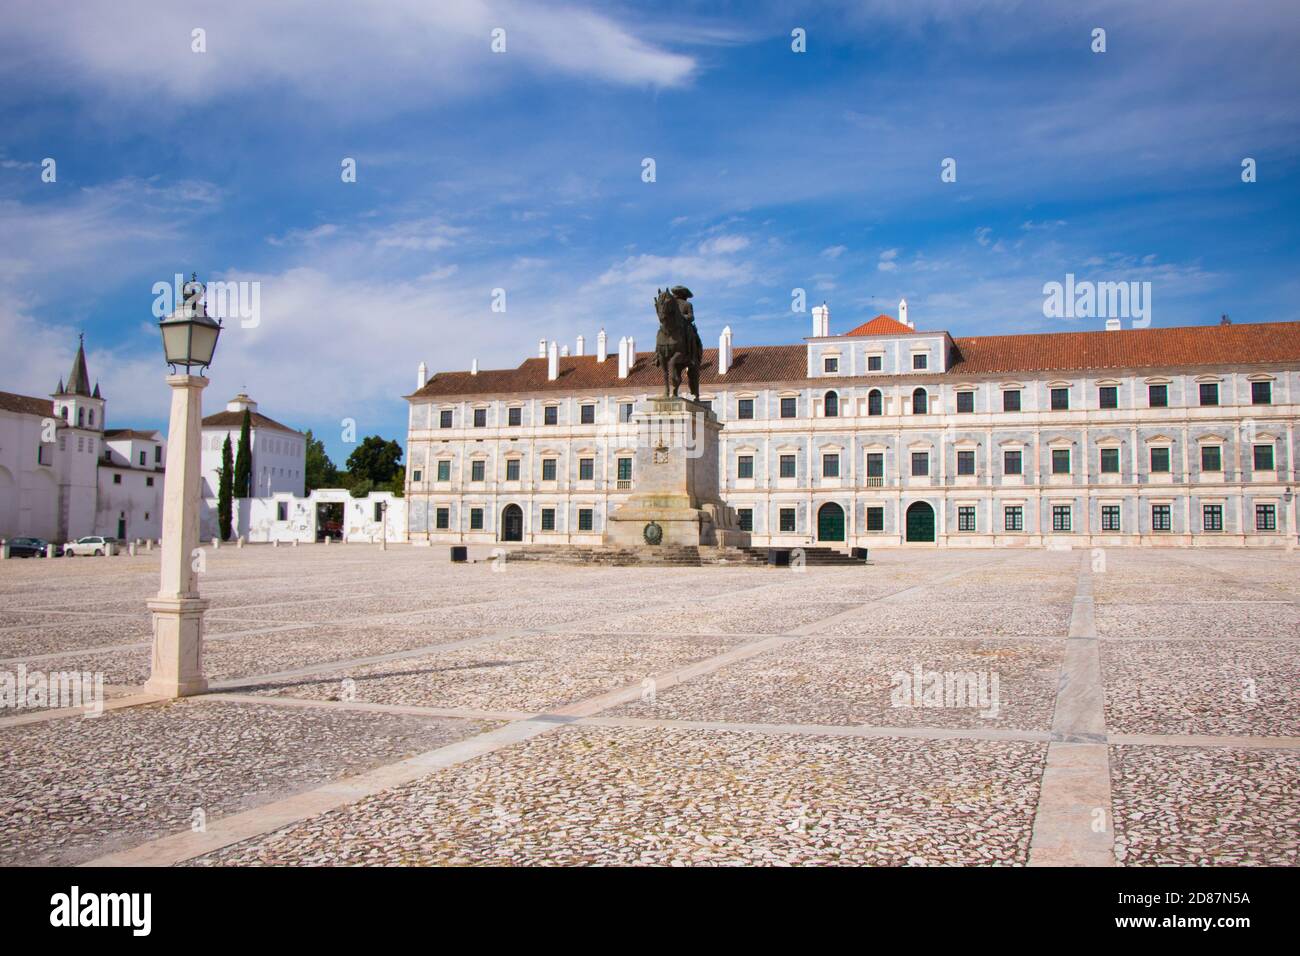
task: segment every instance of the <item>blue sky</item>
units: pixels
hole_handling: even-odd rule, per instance
[[[322,436],[336,462],[346,457],[339,421],[404,441],[405,403],[421,359],[433,370],[516,366],[545,337],[593,344],[598,328],[651,347],[655,287],[689,284],[706,345],[729,323],[737,345],[795,342],[809,333],[810,316],[790,311],[792,289],[831,306],[832,331],[843,331],[907,298],[915,324],[960,335],[1098,328],[1101,320],[1044,318],[1043,283],[1079,279],[1152,282],[1152,324],[1300,320],[1297,249],[1300,202],[1300,6],[1292,2],[959,2],[955,0],[868,0],[847,4],[562,4],[396,0],[379,5],[310,2],[109,3],[9,0],[0,54],[0,389],[46,395],[68,368],[81,330],[114,426],[162,427],[167,400],[150,288],[178,272],[261,283],[260,325],[224,332],[204,405],[212,411],[244,385],[271,416]],[[1242,158],[1256,159],[1258,182],[1241,182]],[[357,182],[340,181],[343,158],[357,160]],[[957,182],[940,182],[940,163],[956,159]],[[57,182],[41,182],[43,158],[56,159]],[[492,29],[505,29],[506,53],[490,51]],[[791,51],[793,29],[806,30],[807,53]],[[1095,27],[1106,29],[1106,53],[1091,52]],[[206,30],[206,53],[191,51],[193,29]],[[506,290],[506,313],[491,311],[494,288]],[[643,158],[655,159],[656,182],[642,182]]]

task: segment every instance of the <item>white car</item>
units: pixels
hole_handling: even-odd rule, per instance
[[[102,536],[86,536],[64,545],[64,555],[68,557],[79,555],[96,556],[104,555],[113,541]]]

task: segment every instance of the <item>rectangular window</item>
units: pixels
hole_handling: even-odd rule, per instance
[[[555,531],[555,509],[551,508],[543,508],[541,511],[541,531]]]
[[[1153,384],[1148,387],[1149,403],[1149,407],[1168,407],[1168,386],[1164,384]]]
[[[925,370],[928,366],[928,355],[924,353],[912,355],[912,366],[914,370]]]
[[[797,415],[797,398],[793,397],[782,397],[780,400],[780,418],[795,418]]]
[[[1023,506],[1006,506],[1004,509],[1004,530],[1011,532],[1016,532],[1023,531]]]
[[[1201,383],[1199,386],[1199,402],[1201,406],[1215,406],[1219,405],[1219,387],[1218,383]]]
[[[1070,505],[1054,505],[1052,508],[1052,524],[1054,532],[1070,532],[1072,529],[1072,510]]]
[[[1166,504],[1154,504],[1151,509],[1152,517],[1152,528],[1153,532],[1167,532],[1171,530],[1171,506]]]
[[[1050,392],[1050,406],[1052,410],[1069,410],[1069,387],[1059,388],[1052,388]]]
[[[580,405],[580,424],[594,424],[595,420],[595,405],[589,404]]]
[[[450,481],[450,470],[451,462],[447,460],[441,460],[437,462],[437,482],[446,482]]]
[[[1023,475],[1023,453],[1019,450],[1008,450],[1004,452],[1004,466],[1003,470],[1005,475]]]
[[[867,367],[868,371],[880,371],[882,368],[882,362],[883,356],[879,355],[871,355],[867,357]]]
[[[1119,532],[1121,529],[1121,510],[1119,505],[1103,505],[1101,508],[1101,531]]]
[[[453,427],[453,411],[450,409],[440,410],[440,428],[448,429]]]
[[[1255,505],[1256,531],[1276,531],[1276,506],[1273,504],[1259,504]]]
[[[619,421],[622,423],[627,423],[631,421],[634,408],[633,403],[621,403],[619,406]]]
[[[155,464],[161,463],[162,459],[162,451],[161,446],[155,446],[153,450],[154,452],[154,460]]]
[[[779,478],[793,478],[797,477],[796,460],[796,455],[781,455],[779,459]]]
[[[915,477],[924,477],[929,475],[929,456],[928,452],[913,452],[911,455],[911,475]]]
[[[959,450],[957,453],[957,472],[959,476],[973,476],[975,473],[975,452],[972,450]]]
[[[620,457],[617,461],[617,481],[630,481],[632,478],[632,467],[633,459],[628,457]]]
[[[1017,412],[1021,410],[1021,391],[1017,389],[1010,389],[1002,391],[1002,406],[1004,412]]]
[[[742,479],[753,479],[753,455],[740,455],[737,460],[737,478]]]
[[[506,481],[520,481],[521,464],[520,459],[508,459],[506,462]]]
[[[829,454],[824,454],[822,460],[822,473],[825,478],[839,478],[839,455],[835,453]]]
[[[959,532],[974,532],[976,529],[976,509],[972,506],[961,506],[957,508],[958,516],[958,528]]]
[[[738,399],[737,408],[737,419],[748,420],[754,418],[754,400],[751,398]]]
[[[1271,404],[1271,382],[1265,381],[1251,383],[1252,404],[1259,405],[1264,405]]]
[[[277,502],[277,521],[288,521],[288,509],[287,502]]]
[[[971,391],[959,391],[957,394],[957,413],[974,413],[974,405],[975,393]]]
[[[838,373],[838,357],[824,357],[824,373]]]
[[[154,478],[150,476],[151,477],[146,477],[146,487],[154,487]]]
[[[753,532],[753,510],[749,508],[740,508],[737,512],[739,526],[742,531],[749,532]]]
[[[579,480],[584,481],[590,481],[594,480],[594,458],[579,458]]]
[[[551,426],[558,424],[558,406],[554,405],[549,405],[544,407],[544,425]]]
[[[477,408],[473,410],[473,427],[478,428],[486,427],[487,417],[487,408]]]
[[[470,530],[483,530],[483,515],[484,513],[482,508],[470,508]]]
[[[1118,409],[1118,386],[1101,386],[1099,389],[1099,409]]]
[[[147,452],[143,450],[139,452],[139,465],[143,467],[147,462]]]
[[[593,531],[593,510],[588,508],[584,508],[578,510],[578,531]]]
[[[1104,474],[1118,474],[1120,470],[1120,452],[1119,448],[1111,447],[1100,449],[1100,471]]]
[[[1052,449],[1051,454],[1051,466],[1053,474],[1070,474],[1070,449]]]
[[[518,406],[508,408],[507,412],[508,418],[508,426],[513,427],[517,427],[521,425],[522,421],[522,408]]]
[[[866,530],[869,532],[884,532],[884,511],[883,507],[868,507],[866,510]]]
[[[473,482],[480,482],[484,481],[485,475],[485,462],[482,460],[476,460],[471,462],[471,476],[470,480]]]
[[[120,485],[122,482],[122,478],[121,474],[113,474],[113,483]]]
[[[553,458],[546,458],[542,460],[542,481],[555,481],[557,472],[557,460]]]
[[[1222,469],[1222,450],[1220,446],[1210,446],[1209,445],[1201,447],[1201,470],[1204,472],[1220,472]]]
[[[435,528],[438,530],[445,530],[449,529],[450,522],[449,517],[449,508],[444,507],[436,508],[435,517]]]
[[[796,511],[792,508],[781,508],[779,514],[779,529],[781,533],[794,533],[796,529]]]
[[[412,482],[417,483],[421,482],[422,478],[422,471],[419,469],[414,469],[412,475]]]
[[[1253,446],[1253,458],[1254,470],[1259,471],[1267,471],[1274,470],[1275,463],[1274,458],[1274,446],[1271,444],[1258,444]]]
[[[866,475],[870,478],[883,478],[883,453],[868,453],[866,456]]]
[[[1223,529],[1223,509],[1221,505],[1213,504],[1208,504],[1203,506],[1203,530],[1207,532],[1221,532]]]
[[[1170,449],[1165,447],[1154,447],[1150,449],[1150,465],[1152,473],[1168,473],[1170,470]]]

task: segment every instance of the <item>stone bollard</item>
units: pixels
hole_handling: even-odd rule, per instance
[[[103,557],[110,557],[116,555],[116,545],[112,542],[105,542],[103,553]]]
[[[244,538],[241,534],[237,539],[236,544],[237,549],[243,550],[242,549],[244,546]]]
[[[55,544],[52,542],[48,542],[46,547],[45,556],[48,559],[53,559],[55,556]]]
[[[294,538],[292,544],[294,548],[297,548],[299,544],[299,540],[296,538]]]
[[[128,553],[131,557],[135,557],[137,552],[137,545],[135,540],[128,545]]]
[[[153,539],[147,539],[145,543],[145,550],[150,553],[153,549],[154,542]]]
[[[8,559],[10,555],[9,545],[7,541],[0,541],[0,559]]]
[[[324,540],[324,544],[327,546],[330,544],[332,539],[330,535],[327,534]]]
[[[280,539],[277,538],[272,541],[273,548],[278,548],[280,544]]]
[[[220,549],[220,538],[215,536],[212,540],[212,546],[214,550]]]

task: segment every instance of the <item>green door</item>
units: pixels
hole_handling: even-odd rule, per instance
[[[818,513],[818,537],[819,541],[840,542],[845,541],[845,523],[844,512],[838,504],[828,503],[822,506]]]
[[[933,509],[929,504],[922,502],[915,502],[906,511],[906,541],[911,542],[935,542],[935,517]]]

